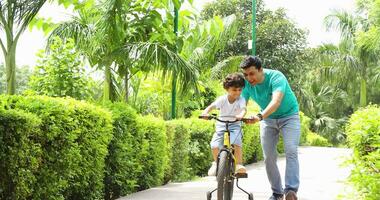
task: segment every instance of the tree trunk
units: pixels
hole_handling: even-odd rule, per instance
[[[12,41],[12,43],[6,46],[8,46],[7,52],[4,57],[5,57],[6,72],[7,90],[7,94],[11,95],[15,94],[15,89],[16,71],[16,65],[15,58],[16,50],[15,46]]]
[[[361,77],[360,88],[360,107],[365,107],[367,104],[367,98],[366,83],[366,79],[363,77]]]
[[[106,102],[111,100],[111,69],[110,65],[106,65],[105,68],[105,79],[104,83],[103,98],[103,102]]]
[[[125,102],[128,103],[129,101],[129,72],[127,69],[125,75],[124,79],[125,95]]]

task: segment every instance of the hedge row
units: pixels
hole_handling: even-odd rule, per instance
[[[81,102],[69,99],[59,99],[43,97],[0,96],[1,119],[0,124],[1,130],[0,134],[1,144],[0,155],[1,163],[0,193],[1,199],[99,199],[103,197],[104,158],[107,154],[107,147],[112,136],[111,127],[111,117],[109,113],[97,107]]]
[[[362,196],[356,199],[376,200],[380,199],[380,127],[380,108],[377,106],[369,106],[359,110],[354,113],[349,120],[348,126],[346,128],[348,145],[353,149],[353,156],[350,161],[354,167],[351,173],[350,179],[354,184],[359,192]]]
[[[114,199],[127,194],[162,184],[171,181],[185,181],[197,176],[202,176],[206,174],[212,160],[209,144],[214,130],[214,122],[194,118],[174,120],[165,122],[154,117],[138,115],[135,110],[122,103],[111,103],[99,106],[92,105],[71,99],[40,97],[0,96],[0,199]],[[258,125],[244,125],[243,150],[245,163],[250,163],[262,159],[262,153]],[[283,147],[279,144],[279,151],[283,153]]]

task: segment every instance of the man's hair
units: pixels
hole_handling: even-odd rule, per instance
[[[247,56],[247,58],[246,56],[242,62],[241,61],[240,68],[242,69],[246,69],[253,66],[257,69],[259,69],[263,66],[262,65],[260,58],[256,56]]]
[[[240,88],[244,88],[245,84],[244,77],[241,73],[234,73],[227,75],[227,76],[224,81],[223,84],[224,89],[227,89],[231,87]]]

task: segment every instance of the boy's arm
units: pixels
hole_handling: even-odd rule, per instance
[[[241,120],[245,115],[247,111],[246,107],[244,108],[243,108],[241,112],[237,115],[236,114],[236,118],[237,120]]]
[[[202,113],[201,116],[208,116],[208,113],[215,109],[217,107],[213,104],[209,105]]]

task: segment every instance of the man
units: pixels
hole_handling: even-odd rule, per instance
[[[260,131],[262,148],[264,153],[264,158],[267,174],[273,193],[269,200],[283,200],[284,196],[286,200],[297,200],[297,193],[299,185],[299,169],[298,154],[297,150],[300,136],[300,128],[299,107],[295,96],[285,76],[280,71],[263,68],[260,59],[254,56],[248,56],[242,62],[240,66],[246,79],[246,86],[243,90],[242,95],[246,100],[252,99],[261,107],[261,112],[254,116],[249,123],[253,123],[260,122]],[[280,130],[283,136],[286,159],[285,187],[283,190],[281,178],[277,164],[277,152],[276,148],[279,138]]]

